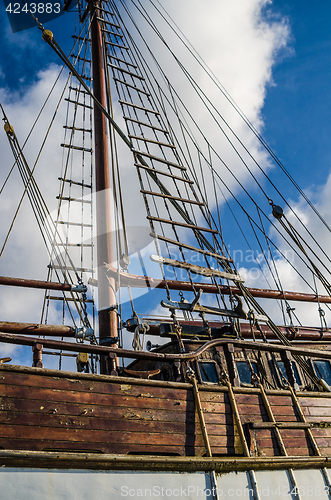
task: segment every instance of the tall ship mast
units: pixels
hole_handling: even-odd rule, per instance
[[[211,100],[167,40],[141,2],[112,1],[78,2],[76,7],[68,0],[63,9],[77,19],[72,50],[62,47],[55,32],[48,29],[30,12],[51,55],[64,64],[32,128],[40,134],[40,146],[33,160],[6,106],[1,104],[5,133],[13,162],[0,192],[4,192],[13,175],[18,175],[23,191],[3,242],[0,259],[8,259],[10,239],[22,206],[29,204],[46,250],[47,272],[44,280],[17,276],[0,276],[2,288],[41,292],[41,317],[39,322],[6,321],[4,310],[0,326],[0,346],[22,346],[30,361],[16,365],[8,355],[0,358],[0,482],[11,498],[19,498],[24,488],[28,498],[90,498],[99,495],[138,498],[178,497],[214,499],[233,496],[253,499],[304,498],[308,496],[331,498],[330,444],[331,372],[330,334],[326,314],[331,302],[330,258],[319,237],[312,233],[268,171],[271,161],[293,189],[297,189],[316,219],[316,227],[330,231],[328,224],[248,119],[199,56],[164,9],[153,4],[167,32],[172,32],[243,124],[248,135],[242,140],[228,117]],[[48,166],[52,162],[48,184],[58,205],[52,204],[36,178],[39,165]],[[243,241],[254,265],[245,264],[227,245],[226,235],[233,232],[235,244]],[[281,265],[303,282],[297,290],[283,290]],[[187,87],[186,96],[173,84],[170,73],[175,66],[181,71],[180,88]],[[311,312],[317,326],[303,326],[296,312]],[[54,144],[61,118],[62,140],[55,153]],[[262,163],[255,152],[263,147]],[[252,277],[258,271],[259,285]]]

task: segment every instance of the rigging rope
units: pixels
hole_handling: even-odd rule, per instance
[[[55,118],[56,112],[51,122],[32,170],[28,166],[21,148],[20,147],[13,129],[9,124],[8,120],[5,114],[7,137],[11,147],[23,181],[24,186],[24,190],[14,217],[11,224],[1,251],[0,256],[1,257],[7,244],[8,240],[24,198],[26,193],[28,195],[46,246],[49,255],[51,256],[50,250],[47,244],[47,238],[52,246],[54,225],[51,216],[33,175],[39,159],[42,150]],[[83,318],[77,304],[83,299],[77,299],[71,291],[72,298],[75,303],[77,311],[80,316],[84,325]],[[56,258],[60,268],[63,272],[64,267],[61,253],[57,253]],[[60,237],[62,251],[67,255],[63,242]],[[71,314],[74,325],[75,323],[73,316]],[[73,267],[74,266],[69,256],[68,256]],[[66,281],[66,274],[63,273],[65,278]],[[60,105],[58,102],[57,110]],[[62,95],[63,97],[64,89]],[[85,326],[90,326],[89,324]]]
[[[323,253],[327,259],[331,262],[331,260],[319,243],[313,236],[307,227],[305,226],[300,218],[294,211],[287,201],[283,198],[277,187],[272,182],[250,152],[240,140],[240,139],[229,126],[202,90],[196,83],[175,55],[171,50],[159,31],[154,24],[146,10],[141,6],[141,10],[133,0],[132,3],[145,19],[154,31],[160,38],[170,52],[193,86],[201,99],[203,100],[202,95],[207,100],[234,135],[244,149],[258,167],[262,173],[268,180],[290,209],[303,227],[308,233],[315,243]],[[251,174],[266,197],[270,203],[270,199],[246,163],[242,158],[238,150],[233,146],[245,166]],[[147,47],[160,71],[164,78],[166,78],[151,51],[150,46]],[[141,37],[141,34],[127,9],[126,11]],[[205,103],[206,107],[217,122],[216,118],[212,113],[207,104]],[[231,139],[227,140],[232,144]],[[145,14],[141,12],[142,10],[146,13]],[[140,6],[141,2],[138,0]]]
[[[175,34],[188,50],[217,87],[235,110],[258,139],[263,146],[282,170],[299,192],[300,194],[319,218],[327,229],[331,231],[330,227],[302,189],[300,187],[264,139],[240,108],[234,100],[222,85],[203,59],[189,42],[179,27],[166,10],[160,3],[159,0],[156,0],[160,6],[174,25],[175,30],[165,18],[160,11],[155,5],[152,0],[149,1],[166,22]],[[181,32],[182,37],[178,36]],[[187,43],[183,42],[185,38]]]
[[[132,15],[131,17],[127,10],[126,8],[126,10],[129,15],[132,21]],[[262,230],[262,231],[265,235],[265,230],[263,229]],[[271,198],[267,197],[268,201],[270,201],[270,199]],[[212,169],[213,175],[214,173],[214,169]],[[264,217],[267,217],[264,213],[262,214],[266,216]],[[124,4],[123,7],[125,8]],[[141,4],[139,1],[140,5],[141,5]],[[258,209],[258,204],[257,207]],[[261,230],[260,227],[259,229]],[[208,144],[209,146],[209,143]]]

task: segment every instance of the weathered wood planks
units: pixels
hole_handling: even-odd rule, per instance
[[[3,370],[0,377],[0,446],[4,448],[41,450],[47,449],[87,450],[108,453],[147,453],[187,455],[201,455],[205,452],[200,428],[196,414],[192,391],[188,389],[177,389],[134,384],[109,383],[101,381],[79,380],[43,376],[38,374],[27,374],[16,372],[7,372]],[[234,441],[232,426],[228,425],[231,420],[230,407],[225,401],[226,395],[222,394],[215,402],[213,393],[207,393],[203,403],[215,453],[234,453]]]
[[[0,447],[4,449],[39,451],[54,450],[116,454],[146,454],[182,456],[203,456],[205,452],[199,421],[196,413],[192,389],[186,384],[155,382],[151,384],[129,379],[123,383],[123,378],[81,376],[54,376],[46,371],[12,369],[2,368],[0,372]],[[218,386],[204,388],[202,384],[199,389],[205,421],[213,455],[237,455],[242,453],[226,389]],[[245,427],[251,453],[256,456],[280,456],[280,451],[273,429],[256,429],[247,430],[250,422],[268,422],[268,415],[261,396],[257,390],[246,391],[239,388],[234,393],[242,423]],[[331,422],[331,398],[299,393],[298,398],[308,422]],[[267,397],[276,422],[299,422],[290,394],[273,391]],[[288,455],[307,456],[314,454],[305,430],[297,428],[285,429],[280,431]],[[311,429],[322,454],[331,456],[331,427]]]

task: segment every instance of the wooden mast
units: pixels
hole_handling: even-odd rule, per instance
[[[98,291],[98,311],[100,344],[116,345],[118,333],[117,324],[117,313],[114,307],[116,303],[115,288],[105,274],[105,263],[114,263],[112,241],[110,174],[109,169],[109,140],[107,119],[98,106],[94,106],[94,131],[95,153],[95,180],[96,202],[97,236],[97,258],[99,286]],[[93,91],[94,95],[104,108],[107,108],[102,33],[100,23],[99,1],[90,0],[92,55],[93,85]],[[101,360],[100,367],[100,373],[108,373],[106,360]]]

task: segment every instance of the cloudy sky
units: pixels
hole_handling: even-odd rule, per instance
[[[329,200],[330,172],[330,78],[331,38],[330,31],[331,7],[328,2],[315,3],[305,0],[232,0],[206,0],[202,2],[195,0],[161,0],[154,5],[166,9],[240,108],[268,142],[290,173],[315,204],[325,219],[331,224],[331,213]],[[41,32],[36,28],[12,34],[3,5],[0,22],[2,36],[0,59],[0,100],[22,144],[60,68],[58,58],[41,39]],[[300,217],[311,230],[315,230],[325,248],[330,248],[330,235],[303,202],[298,193],[279,170],[271,163],[236,115],[231,113],[224,100],[207,77],[184,53],[182,46],[173,36],[172,48],[178,52],[180,60],[191,70],[196,71],[195,77],[247,145],[254,150],[254,155],[293,206],[297,208]],[[0,273],[4,275],[45,279],[48,259],[42,245],[37,226],[30,214],[29,204],[25,202],[0,263]],[[42,294],[7,288],[4,294],[0,289],[0,305],[4,321],[39,321]],[[61,126],[55,127],[52,136],[50,153],[44,158],[35,175],[45,196],[48,187],[58,176],[55,163],[59,157],[56,148],[62,142]],[[23,189],[16,174],[1,194],[0,235],[3,240]],[[69,13],[47,24],[67,54],[72,42],[70,30],[75,14]],[[231,154],[226,151],[220,132],[216,130],[211,133],[211,143],[220,143],[224,157],[258,197],[260,196],[247,173],[240,170]],[[4,132],[0,137],[0,185],[4,181],[12,163],[12,156]],[[224,208],[224,232],[232,252],[242,244],[241,236],[233,231],[233,222]],[[26,151],[29,161],[33,163],[47,120],[42,118],[40,126],[29,142]],[[283,261],[279,269],[284,289],[298,288],[302,284]],[[184,78],[164,55],[164,64],[181,95],[187,92]],[[249,269],[255,267],[238,254],[237,266],[247,273],[248,285],[259,286],[253,274],[249,275]],[[197,108],[198,117],[206,130],[211,124],[202,109]],[[24,355],[10,346],[2,348],[4,355],[10,351],[16,360]],[[309,324],[319,321],[315,313],[314,322],[305,308],[302,323]],[[275,231],[269,230],[283,251],[288,250]],[[50,110],[54,109],[60,90],[60,85],[49,105]],[[155,20],[162,21],[149,2],[145,2]],[[227,172],[221,172],[233,189],[237,189]],[[49,200],[51,210],[55,209],[54,191]],[[144,307],[144,296],[138,299],[138,307]],[[136,223],[131,209],[128,222]],[[256,172],[264,186],[268,186],[262,175]],[[172,33],[163,23],[164,35]],[[134,188],[133,183],[128,183],[129,195]],[[59,110],[59,124],[65,116]],[[268,214],[268,203],[262,207]],[[192,97],[187,93],[188,104]]]

